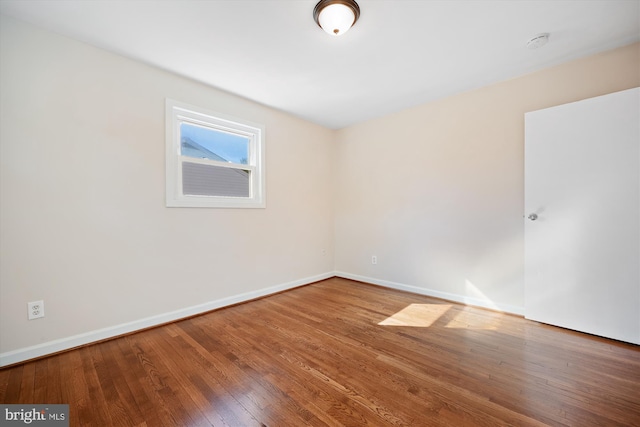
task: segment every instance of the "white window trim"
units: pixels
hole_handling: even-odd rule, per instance
[[[265,129],[263,125],[251,122],[170,99],[166,99],[166,207],[173,207],[248,208],[266,208],[265,191],[265,155],[264,151]],[[199,159],[189,158],[189,162],[241,169],[251,171],[250,192],[250,197],[237,197],[186,195],[182,194],[182,159],[180,143],[180,122],[184,122],[211,127],[216,129],[246,136],[250,141],[248,164],[241,167],[237,165],[205,159]]]

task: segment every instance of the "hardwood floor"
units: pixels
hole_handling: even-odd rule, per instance
[[[116,426],[386,426],[561,426],[640,426],[640,347],[543,325],[513,316],[346,280],[335,278],[258,300],[0,371],[0,403],[69,403],[71,425]]]

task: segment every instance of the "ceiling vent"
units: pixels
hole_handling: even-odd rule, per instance
[[[549,38],[549,34],[547,33],[542,33],[533,37],[527,41],[526,45],[528,49],[537,49],[543,46],[548,42]]]

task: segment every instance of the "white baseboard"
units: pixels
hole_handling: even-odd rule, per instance
[[[481,299],[448,293],[420,287],[343,272],[334,271],[254,291],[244,293],[221,299],[134,321],[47,342],[40,344],[7,352],[0,354],[0,367],[11,365],[84,345],[186,318],[213,310],[302,286],[336,276],[390,288],[443,299],[518,315],[524,315],[523,307],[495,303]]]
[[[51,341],[36,345],[7,352],[0,354],[0,367],[22,362],[80,346],[122,335],[207,312],[212,310],[262,297],[336,276],[332,271],[319,275],[232,296],[158,315],[130,322]]]
[[[335,276],[373,284],[389,288],[400,290],[447,300],[457,302],[468,305],[480,307],[523,316],[524,314],[524,308],[505,304],[501,304],[486,300],[460,295],[443,292],[430,289],[403,284],[395,282],[367,277],[339,271],[335,271]]]

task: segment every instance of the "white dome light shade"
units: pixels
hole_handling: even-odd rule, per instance
[[[355,16],[352,10],[346,6],[341,4],[334,4],[325,8],[320,12],[319,19],[319,23],[325,32],[332,35],[342,35],[351,27],[355,20]]]
[[[314,10],[314,18],[320,27],[326,32],[331,35],[336,36],[346,33],[357,20],[360,12],[357,3],[352,0],[322,0],[316,6]]]

